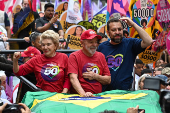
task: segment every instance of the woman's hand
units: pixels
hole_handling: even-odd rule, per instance
[[[13,56],[13,60],[18,61],[21,56],[21,52],[15,52]]]

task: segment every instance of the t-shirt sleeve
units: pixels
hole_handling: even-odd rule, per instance
[[[104,55],[101,53],[101,55],[100,55],[102,60],[103,66],[104,67],[103,70],[103,75],[110,76],[111,74],[110,75],[110,70],[109,69]]]
[[[69,56],[68,63],[68,74],[73,73],[77,74],[78,76],[78,63],[75,55],[73,53]]]
[[[100,44],[97,49],[98,52],[101,52],[101,44]]]
[[[38,27],[42,27],[43,25],[41,21],[40,20],[41,18],[37,19],[36,18],[35,24],[36,22],[36,30]]]
[[[63,30],[63,29],[60,22],[58,22],[58,30]]]
[[[35,65],[37,65],[33,63],[37,61],[33,61],[36,59],[34,58],[31,59],[22,65],[19,66],[19,71],[17,73],[13,73],[17,76],[21,76],[26,75],[33,72],[35,67],[33,66]]]
[[[133,51],[134,51],[136,55],[144,51],[146,49],[141,47],[141,43],[142,39],[132,38],[133,42],[132,40],[133,44],[132,45]]]
[[[5,19],[4,18],[5,27],[10,26],[10,24],[8,16],[6,13],[4,13]]]
[[[71,85],[69,77],[67,73],[68,71],[68,58],[66,54],[65,57],[65,71],[64,69],[65,78],[64,76],[65,80],[63,88],[65,88],[70,89]]]

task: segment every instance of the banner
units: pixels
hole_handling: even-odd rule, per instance
[[[58,4],[55,10],[55,12],[58,12],[58,18],[60,18],[61,14],[65,11],[67,11],[68,6],[68,2],[66,1],[67,2],[62,2]]]
[[[160,25],[163,29],[165,32],[169,26],[170,28],[169,24],[170,20],[170,14],[169,16],[170,10],[170,5],[168,1],[166,0],[159,0],[157,7],[157,12],[156,10],[157,16],[157,20],[158,20]]]
[[[97,29],[98,34],[100,32],[106,34],[104,33],[108,33],[106,32],[107,30],[107,26],[108,25],[104,24]]]
[[[152,45],[148,47],[147,47],[144,52],[142,52],[138,55],[140,60],[142,60],[143,63],[148,64],[152,63],[158,60],[160,57],[162,51],[156,52],[153,50],[152,49]]]
[[[64,11],[61,15],[59,21],[60,19],[61,26],[62,24],[63,31],[66,32],[66,30],[71,26],[76,24],[74,23],[70,23],[66,22],[67,11]]]
[[[146,1],[142,0],[138,0],[134,5],[133,7],[132,14],[132,20],[144,29],[145,29],[152,26],[155,20],[156,16],[156,10],[154,4],[149,0],[144,0]]]
[[[156,52],[161,52],[166,49],[166,43],[168,32],[164,31],[163,32],[162,31],[156,39],[156,41],[155,41],[153,50]]]
[[[73,0],[69,0],[68,4],[68,8],[67,13],[68,11],[66,21],[70,23],[76,23],[77,24],[79,22],[83,20],[82,17],[81,12],[80,14],[80,10],[79,1]]]
[[[20,11],[21,7],[22,0],[0,0],[0,10],[5,11],[8,15],[10,22],[10,28],[14,27],[13,26],[13,20],[14,14]]]
[[[80,25],[87,29],[92,29],[96,31],[97,31],[96,27],[90,22],[86,21],[82,21],[80,22],[76,25]]]
[[[87,29],[82,26],[78,25],[74,25],[70,26],[66,31],[65,34],[64,38],[65,37],[66,40],[69,34],[70,36],[68,47],[71,49],[82,49],[82,44],[81,46],[80,40],[81,34]]]
[[[128,17],[130,17],[129,11],[128,7],[129,9],[129,4],[127,0],[108,0],[107,3],[107,11],[106,22],[109,20],[110,16],[114,13],[119,13]]]
[[[169,55],[170,55],[170,31],[167,36],[166,43],[167,50]]]
[[[95,16],[93,17],[95,18],[93,18],[91,23],[97,28],[98,28],[102,25],[106,23],[106,15],[104,14],[99,14]]]
[[[136,107],[138,104],[140,109],[145,109],[145,113],[162,113],[161,110],[159,103],[159,96],[155,91],[149,90],[128,91],[122,90],[111,90],[113,91],[109,91],[97,94],[93,94],[97,97],[80,97],[79,95],[75,94],[64,94],[53,92],[53,93],[45,91],[33,92],[27,92],[23,100],[21,101],[24,103],[30,108],[32,112],[41,113],[81,113],[95,113],[104,112],[104,110],[114,110],[120,113],[126,113],[127,109],[130,107]]]

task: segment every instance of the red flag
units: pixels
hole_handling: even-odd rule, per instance
[[[0,10],[5,11],[7,14],[9,18],[10,22],[10,28],[14,27],[13,26],[13,25],[12,21],[14,8],[18,5],[20,5],[21,7],[22,0],[1,0],[3,1],[0,0]]]

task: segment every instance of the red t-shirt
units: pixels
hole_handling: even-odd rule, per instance
[[[29,73],[34,72],[34,73],[36,77],[37,82],[36,86],[40,88],[45,91],[56,92],[61,93],[64,87],[69,89],[71,84],[69,78],[67,74],[68,66],[68,58],[66,54],[60,53],[57,52],[55,56],[53,57],[47,57],[43,54],[35,57],[31,59],[24,64],[20,66],[19,67],[19,72],[14,74],[18,76],[26,75]]]
[[[91,80],[85,79],[83,78],[82,73],[87,72],[87,69],[92,71],[100,75],[103,75],[110,76],[110,72],[105,59],[104,55],[101,53],[96,51],[94,55],[91,57],[86,56],[82,51],[83,50],[79,50],[79,51],[74,52],[69,56],[68,65],[68,74],[70,73],[74,73],[78,75],[78,78],[81,85],[85,92],[90,92],[94,94],[99,93],[101,93],[102,89],[102,84],[95,80]],[[74,90],[73,93],[75,93]]]

